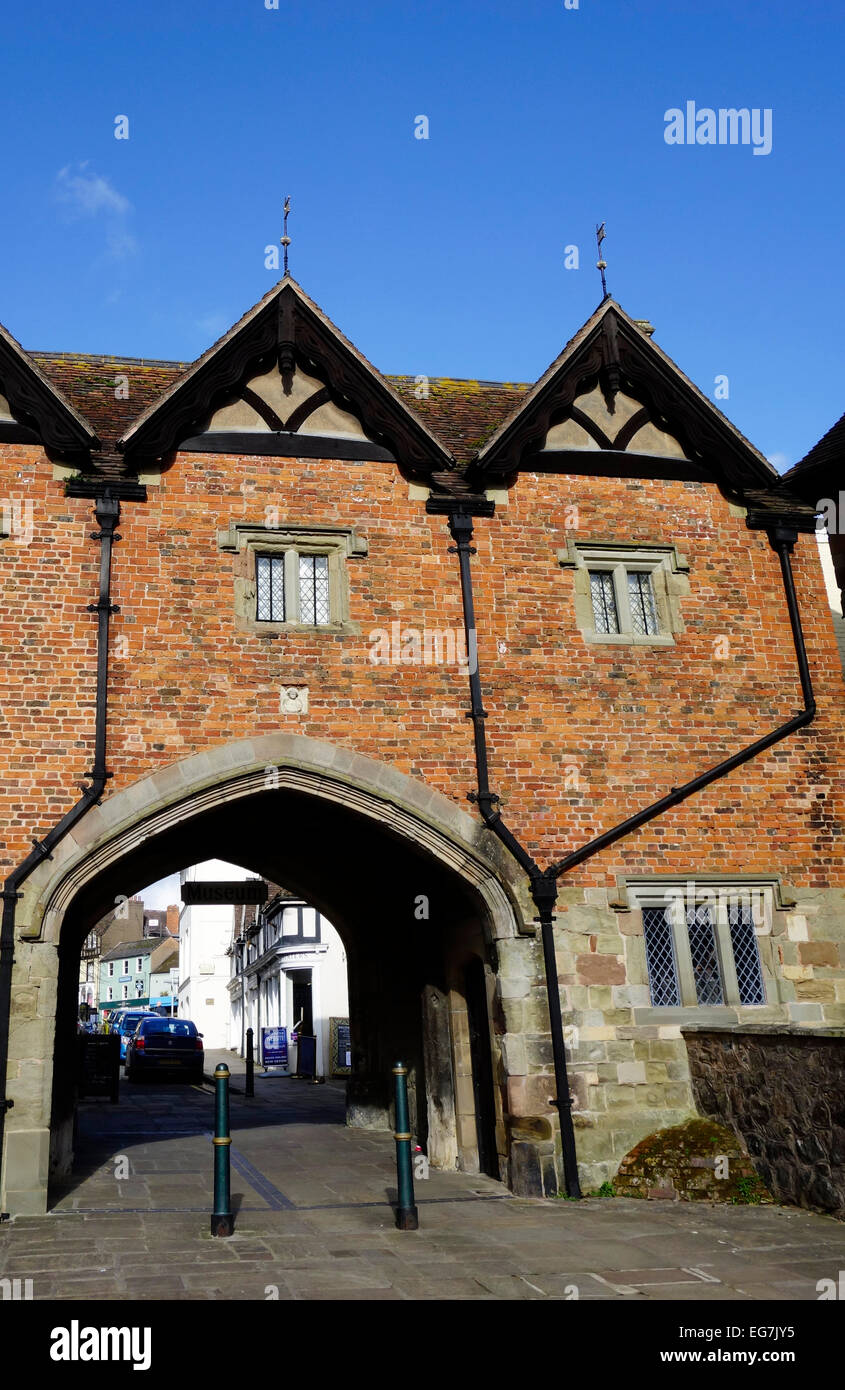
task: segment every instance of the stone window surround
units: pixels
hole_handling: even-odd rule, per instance
[[[643,938],[642,911],[644,907],[664,907],[673,900],[692,900],[715,907],[716,942],[725,998],[724,1005],[698,1005],[687,934],[672,924],[679,986],[683,1002],[680,1006],[654,1005],[635,1008],[635,1023],[642,1024],[651,1022],[689,1024],[721,1019],[726,1023],[760,1018],[762,1011],[779,1015],[781,1007],[772,943],[773,911],[794,909],[795,900],[776,875],[730,875],[689,873],[684,875],[617,876],[618,892],[610,906],[617,911],[636,913],[638,930],[627,935]],[[741,1004],[726,910],[727,899],[732,895],[752,894],[754,924],[766,1002],[760,1005]]]
[[[674,634],[685,631],[679,601],[689,593],[688,571],[689,563],[673,544],[643,543],[576,539],[570,535],[567,539],[567,548],[556,551],[559,567],[574,569],[575,605],[576,622],[586,642],[600,644],[655,646],[674,645]],[[660,629],[655,635],[637,635],[631,629],[627,583],[624,576],[630,569],[650,573]],[[596,630],[590,590],[590,569],[602,569],[614,572],[618,617],[622,630],[618,633],[601,633]]]
[[[316,524],[304,525],[285,523],[278,526],[232,521],[228,529],[217,531],[218,550],[235,554],[235,624],[242,630],[264,635],[291,632],[360,634],[360,626],[350,621],[348,576],[346,562],[349,556],[365,557],[368,553],[368,542],[355,528]],[[298,554],[317,554],[328,556],[330,620],[327,624],[312,625],[299,622]],[[258,554],[282,554],[285,558],[286,611],[291,617],[281,622],[258,620],[256,613],[256,584],[255,559]]]

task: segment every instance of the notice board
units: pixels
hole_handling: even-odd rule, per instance
[[[263,1027],[261,1031],[262,1035],[262,1062],[265,1067],[274,1066],[288,1066],[288,1051],[287,1032],[286,1027]]]
[[[351,1073],[351,1040],[349,1018],[333,1017],[330,1020],[330,1074],[334,1076],[347,1075]]]

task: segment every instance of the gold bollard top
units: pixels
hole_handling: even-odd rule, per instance
[[[215,1069],[214,1076],[217,1077],[228,1077],[230,1074],[228,1067],[225,1063],[219,1063]]]

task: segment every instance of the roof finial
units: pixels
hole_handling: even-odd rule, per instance
[[[285,197],[283,212],[284,213],[283,222],[283,234],[280,243],[283,247],[284,267],[284,275],[288,276],[288,248],[291,243],[291,239],[287,234],[287,222],[290,209],[290,196]]]
[[[597,247],[599,258],[597,262],[597,268],[600,270],[603,294],[603,301],[609,297],[607,287],[605,273],[607,267],[607,263],[603,258],[601,250],[601,245],[605,237],[605,223],[596,226],[596,235]]]

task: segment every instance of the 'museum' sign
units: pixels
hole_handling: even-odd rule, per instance
[[[181,897],[185,905],[231,904],[263,904],[268,898],[268,887],[266,881],[259,879],[249,879],[242,881],[199,881],[187,882],[182,885]]]

